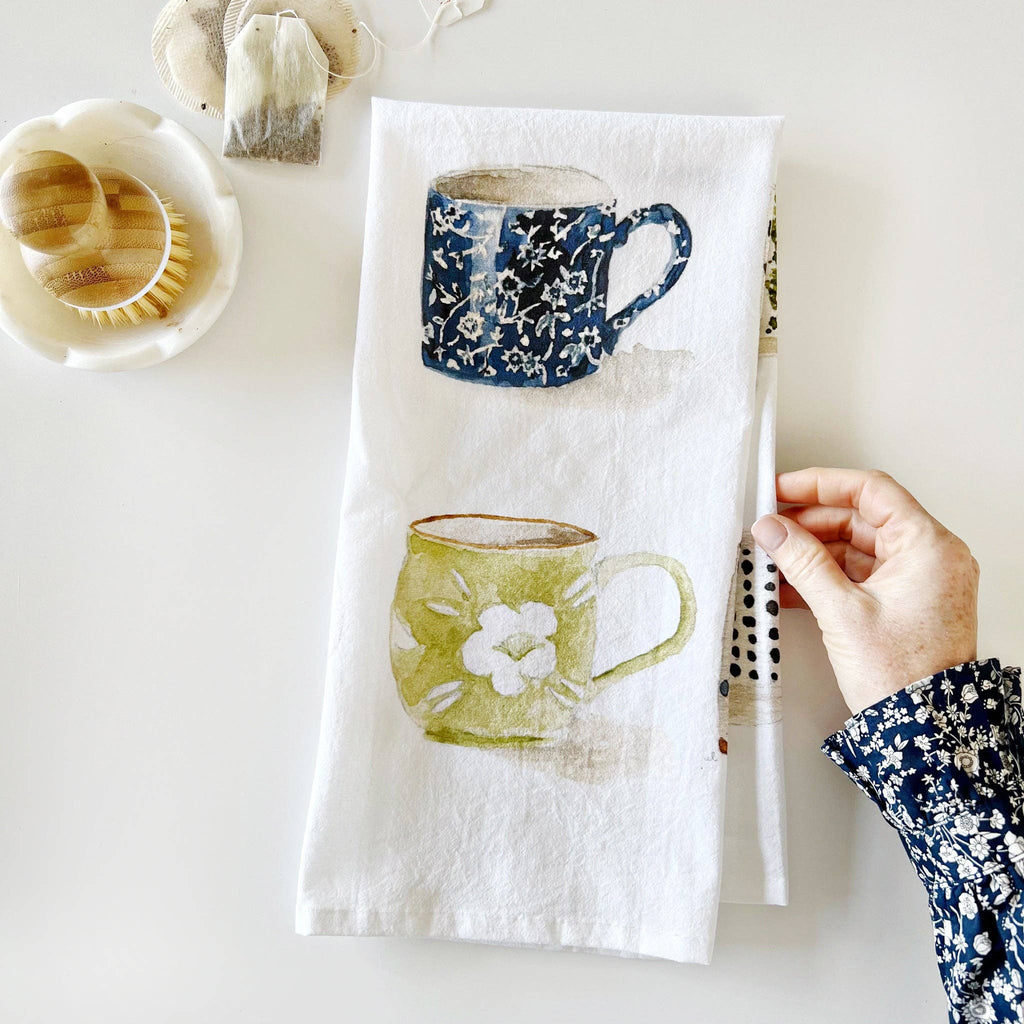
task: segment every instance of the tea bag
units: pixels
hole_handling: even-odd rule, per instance
[[[160,79],[171,94],[188,109],[221,118],[224,104],[225,56],[222,26],[230,0],[170,0],[161,11],[155,24],[151,42],[153,59]]]
[[[229,49],[237,36],[252,17],[259,15],[273,15],[286,9],[307,23],[311,35],[315,37],[327,58],[326,63],[330,72],[327,94],[328,99],[345,89],[363,62],[363,38],[355,12],[346,0],[230,0],[225,9],[223,19],[223,34],[224,46]]]
[[[253,15],[228,48],[225,100],[225,126],[223,155],[316,165],[320,162],[323,115],[328,83],[328,62],[323,50],[305,21],[299,18],[277,15]]]

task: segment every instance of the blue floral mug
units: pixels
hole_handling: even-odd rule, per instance
[[[599,369],[602,358],[613,351],[621,333],[639,313],[661,298],[679,279],[691,254],[691,233],[685,220],[670,204],[660,203],[635,211],[617,223],[614,198],[608,186],[593,175],[571,167],[520,166],[465,170],[441,175],[430,184],[427,201],[422,296],[424,332],[422,355],[425,366],[454,378],[498,386],[549,387],[569,384]],[[671,236],[674,251],[659,281],[614,315],[607,316],[608,269],[613,251],[627,241],[634,229],[645,224],[662,224]]]

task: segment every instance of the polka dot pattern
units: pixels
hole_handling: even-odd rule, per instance
[[[778,569],[755,544],[749,533],[744,533],[737,559],[734,617],[731,632],[727,632],[719,691],[720,697],[728,699],[728,722],[747,724],[779,720],[779,667],[780,659],[778,620]]]

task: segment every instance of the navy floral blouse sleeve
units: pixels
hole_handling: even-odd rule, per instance
[[[938,962],[954,1024],[1024,1022],[1024,778],[1024,738],[1020,668],[1002,668],[995,659],[963,664],[916,683],[856,715],[824,743],[822,750],[878,805],[887,821],[896,829],[929,894]]]

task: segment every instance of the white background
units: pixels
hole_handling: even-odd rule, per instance
[[[879,465],[905,481],[936,515],[969,541],[983,568],[982,651],[1018,664],[1022,657],[1024,439],[1024,126],[1024,11],[1018,3],[674,0],[492,0],[489,10],[443,32],[429,53],[386,56],[379,73],[329,103],[324,164],[318,170],[230,163],[247,237],[238,291],[217,327],[185,354],[157,368],[109,377],[61,369],[4,340],[0,365],[0,1020],[100,1022],[341,1020],[439,1022],[587,1021],[938,1022],[945,1017],[923,892],[890,829],[815,748],[844,715],[811,622],[793,612],[783,618],[792,903],[787,909],[724,907],[712,967],[404,940],[301,939],[291,934],[294,886],[317,734],[348,407],[364,202],[369,94],[431,101],[788,116],[779,181],[782,335],[779,461],[783,468],[812,463]],[[0,42],[0,130],[88,95],[133,99],[176,118],[218,148],[220,124],[183,110],[161,89],[148,52],[158,2],[43,0],[6,6]],[[423,29],[415,0],[362,0],[359,11],[399,44]]]

